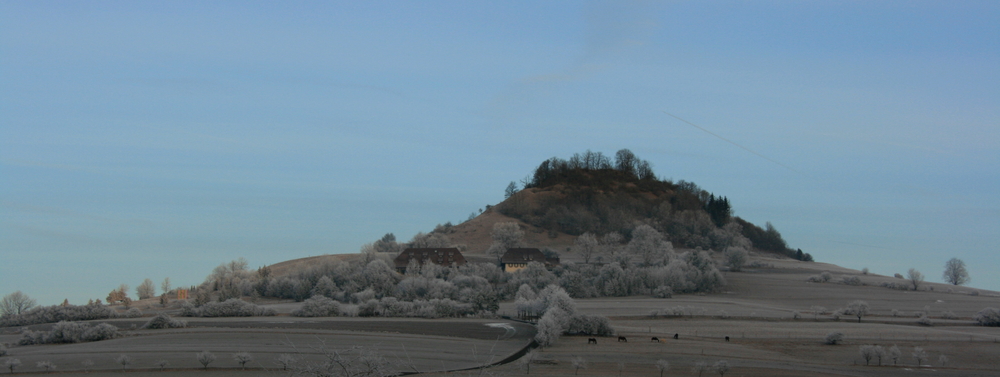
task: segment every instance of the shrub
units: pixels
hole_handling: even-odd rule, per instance
[[[160,313],[148,321],[141,327],[144,329],[154,329],[177,328],[182,328],[186,327],[187,322],[180,320],[175,320],[165,313]]]
[[[130,308],[124,313],[120,316],[127,318],[138,318],[142,316],[142,311],[137,308]]]
[[[973,319],[978,325],[985,326],[1000,326],[1000,311],[996,308],[985,308],[976,314]]]
[[[653,293],[654,297],[661,298],[672,298],[673,291],[671,287],[667,285],[662,285],[654,289]]]
[[[894,276],[896,278],[900,279],[904,279],[904,276],[903,275],[899,273],[895,273]]]
[[[946,311],[942,312],[942,318],[947,319],[956,319],[958,318],[956,314],[951,311]]]
[[[924,313],[917,321],[918,324],[925,326],[933,326],[933,323],[931,319],[925,314]]]
[[[327,317],[340,315],[340,304],[337,302],[327,297],[319,295],[316,295],[307,300],[305,300],[301,308],[297,309],[291,313],[293,316],[306,317]]]
[[[843,284],[857,286],[862,285],[862,283],[859,277],[855,276],[843,276],[841,280]]]
[[[823,282],[829,282],[832,278],[832,276],[830,272],[826,271],[823,271],[820,276]]]
[[[819,283],[823,282],[822,277],[818,275],[812,275],[807,278],[807,280],[808,282]]]
[[[979,296],[980,294],[979,290],[972,289],[974,290],[970,291],[969,295],[974,296]]]
[[[843,333],[839,332],[831,332],[826,335],[825,339],[825,343],[829,345],[835,345],[843,341],[844,335]]]

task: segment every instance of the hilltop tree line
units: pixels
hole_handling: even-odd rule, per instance
[[[510,184],[505,191],[506,200],[494,208],[501,213],[539,227],[578,236],[587,233],[602,235],[616,232],[629,240],[637,224],[649,225],[666,236],[671,243],[682,247],[721,251],[731,246],[734,235],[751,243],[747,247],[778,253],[801,260],[813,260],[810,255],[789,248],[779,232],[768,222],[764,229],[734,215],[728,197],[715,195],[690,182],[657,178],[650,162],[640,159],[627,148],[616,152],[613,160],[600,152],[587,151],[575,154],[567,160],[556,157],[543,161],[524,183],[524,190],[519,191]]]

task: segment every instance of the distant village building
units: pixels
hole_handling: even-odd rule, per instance
[[[559,265],[560,261],[558,257],[554,258],[546,258],[543,252],[536,248],[511,248],[506,251],[501,258],[501,263],[502,267],[505,272],[514,272],[526,268],[530,262],[535,262],[544,264],[547,270]]]
[[[431,263],[447,267],[466,265],[466,260],[457,248],[407,248],[395,258],[394,263],[396,269],[400,274],[405,273],[408,265],[413,261],[420,265],[427,263]]]

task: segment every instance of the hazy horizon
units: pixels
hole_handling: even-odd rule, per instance
[[[372,3],[144,2],[83,3],[8,1],[0,3],[0,196],[0,296],[19,290],[47,305],[101,298],[124,282],[133,288],[148,277],[158,284],[168,276],[175,286],[199,285],[217,264],[244,256],[253,267],[314,255],[351,252],[391,231],[402,241],[441,222],[460,222],[486,205],[500,202],[508,182],[521,180],[545,159],[591,150],[611,154],[624,147],[650,162],[659,177],[692,182],[733,202],[734,214],[756,224],[773,223],[791,247],[811,253],[818,261],[889,275],[916,268],[938,283],[946,261],[954,256],[967,262],[973,287],[1000,291],[998,229],[1000,218],[1000,5],[989,1],[950,3],[923,1],[828,3],[764,2],[376,2]],[[692,122],[715,136],[666,114]]]

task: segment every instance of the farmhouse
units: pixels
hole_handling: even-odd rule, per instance
[[[405,273],[407,266],[413,261],[420,265],[428,262],[447,267],[464,265],[467,261],[457,248],[407,248],[395,258],[394,263],[396,270],[400,273]]]
[[[501,258],[502,269],[506,272],[513,272],[527,267],[528,263],[533,262],[543,263],[549,270],[560,263],[559,258],[546,258],[544,254],[538,248],[512,248],[507,250]]]

